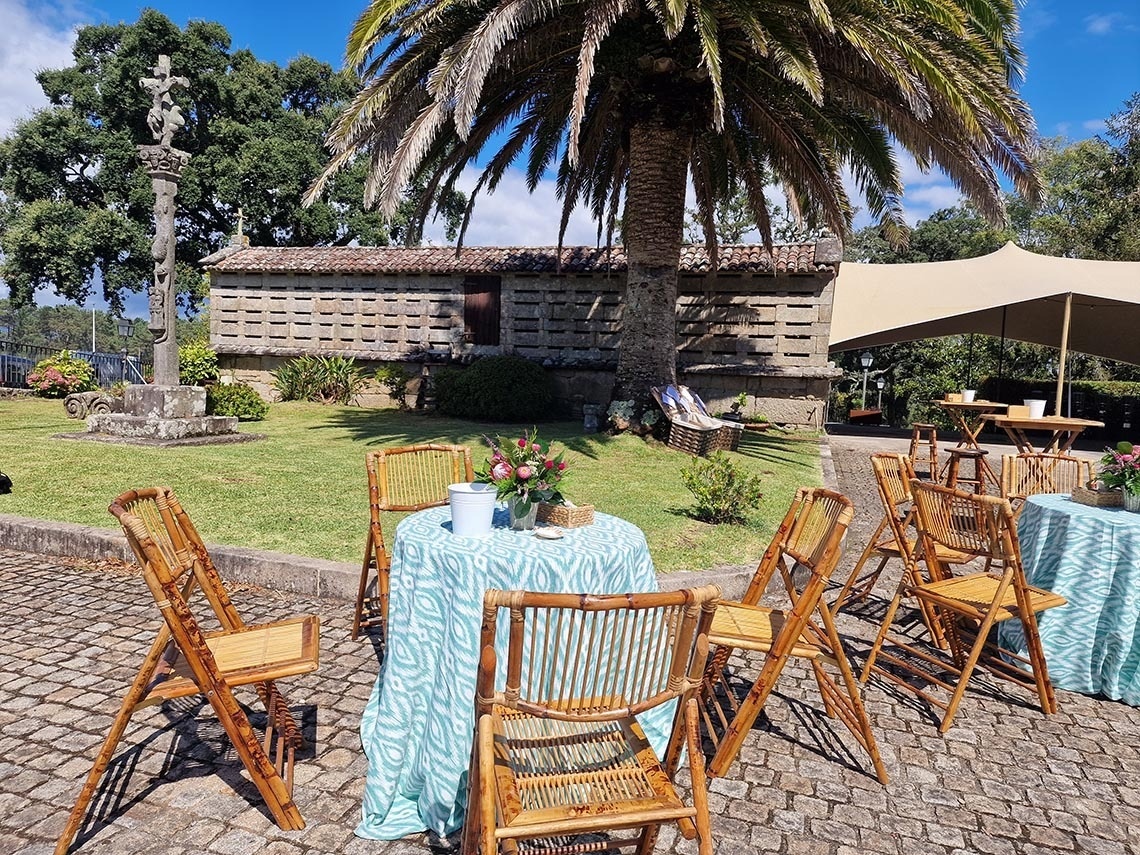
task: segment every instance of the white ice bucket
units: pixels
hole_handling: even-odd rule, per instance
[[[970,403],[975,402],[976,390],[972,389],[961,389],[962,403]]]
[[[484,536],[490,534],[496,501],[497,491],[495,485],[483,483],[460,483],[449,485],[450,504],[452,521],[452,533],[457,536],[466,537]]]
[[[1023,399],[1023,405],[1029,408],[1029,417],[1032,419],[1039,419],[1044,417],[1046,402],[1044,399]]]

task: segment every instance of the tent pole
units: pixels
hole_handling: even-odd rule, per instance
[[[1068,350],[1068,342],[1071,319],[1072,292],[1069,292],[1066,296],[1057,381],[1055,410],[1054,416],[1062,416],[1062,402]]]
[[[1002,401],[1002,389],[1003,371],[1004,353],[1006,341],[1006,316],[1007,306],[1002,306],[1001,337],[999,351],[998,378],[995,398],[999,401]]]

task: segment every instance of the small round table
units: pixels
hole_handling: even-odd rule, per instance
[[[1140,515],[1117,508],[1095,508],[1073,502],[1067,495],[1049,494],[1029,497],[1019,517],[1018,532],[1023,562],[1030,584],[1066,596],[1067,605],[1046,611],[1037,618],[1049,676],[1056,687],[1087,694],[1101,694],[1140,707]],[[1025,656],[1025,647],[1020,624],[1011,620],[1000,624],[1000,645]]]
[[[613,516],[596,513],[593,525],[566,530],[561,540],[542,540],[530,532],[509,531],[506,509],[496,510],[495,527],[488,537],[462,538],[451,535],[449,506],[415,513],[398,523],[393,541],[387,651],[361,722],[361,740],[369,761],[358,836],[391,841],[427,829],[442,835],[455,831],[464,821],[465,789],[474,725],[474,697],[484,590],[488,588],[533,590],[566,593],[612,593],[657,591],[656,577],[643,533],[636,526]],[[638,719],[657,750],[664,751],[672,721],[672,705],[663,705]],[[500,667],[506,667],[506,633],[501,633]]]

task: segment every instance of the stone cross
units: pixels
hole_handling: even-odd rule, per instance
[[[154,366],[155,384],[161,386],[177,386],[179,382],[177,345],[175,335],[176,308],[174,295],[175,273],[175,199],[181,172],[190,159],[189,154],[173,147],[171,143],[174,133],[186,123],[180,107],[173,103],[171,91],[175,86],[188,87],[190,82],[184,77],[172,76],[169,55],[160,55],[152,77],[140,79],[140,86],[152,95],[153,103],[147,115],[147,124],[158,144],[138,146],[139,155],[150,175],[155,196],[155,236],[150,250],[154,264],[154,280],[148,288],[150,315],[149,328],[154,335]]]

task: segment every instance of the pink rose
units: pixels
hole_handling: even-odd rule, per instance
[[[520,438],[518,441],[518,447],[524,450],[527,446],[527,440],[524,438]]]
[[[557,467],[560,472],[566,469],[567,464],[564,462],[560,462]]]
[[[531,450],[537,453],[541,453],[541,446],[538,442],[531,444]]]
[[[531,467],[524,465],[518,467],[516,471],[517,477],[521,480],[525,481],[532,477],[534,473]]]
[[[554,464],[552,460],[546,459],[543,463],[544,468],[548,470],[553,468]]]
[[[497,480],[505,480],[511,477],[512,470],[509,464],[504,461],[498,463],[493,466],[491,472],[493,479]]]

